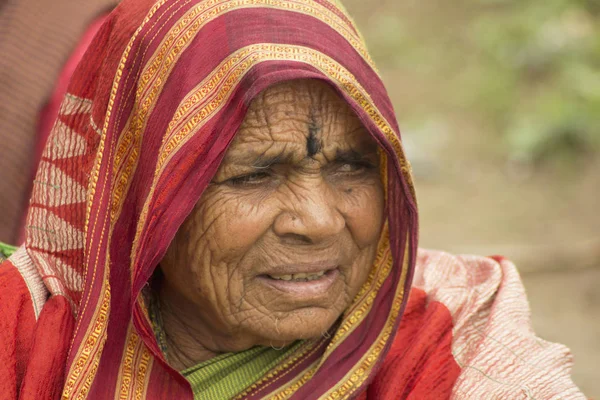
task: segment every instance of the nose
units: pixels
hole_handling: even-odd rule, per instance
[[[315,244],[330,239],[344,230],[346,222],[344,217],[336,206],[335,198],[325,183],[321,182],[313,185],[306,185],[301,189],[296,188],[290,189],[284,201],[286,205],[280,214],[275,219],[273,227],[276,235],[285,240],[299,241],[308,244]]]

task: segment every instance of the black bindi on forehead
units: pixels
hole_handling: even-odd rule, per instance
[[[321,130],[321,128],[316,120],[315,114],[313,110],[311,110],[310,115],[310,120],[308,126],[308,133],[306,146],[307,150],[307,157],[312,157],[320,151],[322,146],[320,138],[318,136]]]

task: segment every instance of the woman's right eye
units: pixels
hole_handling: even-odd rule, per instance
[[[225,182],[233,186],[250,186],[259,185],[265,183],[270,177],[271,179],[271,174],[267,172],[257,172],[230,178]]]

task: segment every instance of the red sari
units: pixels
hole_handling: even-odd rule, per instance
[[[3,306],[0,361],[9,368],[0,370],[0,383],[10,399],[105,398],[192,399],[190,384],[166,362],[156,342],[145,303],[140,294],[176,232],[209,183],[238,128],[253,97],[272,84],[291,79],[319,79],[329,83],[352,108],[381,147],[387,219],[369,279],[342,318],[334,336],[308,341],[262,378],[239,394],[239,398],[347,399],[458,398],[465,394],[545,393],[559,394],[564,398],[581,398],[570,380],[564,348],[543,344],[545,357],[533,368],[527,353],[511,349],[517,344],[528,351],[537,341],[522,314],[527,307],[518,278],[511,264],[499,259],[457,258],[442,253],[417,253],[417,211],[409,164],[404,155],[391,103],[355,26],[333,0],[125,0],[106,20],[74,74],[40,163],[28,216],[26,244],[0,267],[0,301]]]

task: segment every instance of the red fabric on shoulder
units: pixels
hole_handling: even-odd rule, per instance
[[[448,399],[460,371],[451,350],[453,321],[449,310],[442,304],[438,302],[428,302],[426,293],[422,290],[413,288],[401,323],[391,349],[384,361],[383,365],[374,380],[368,388],[366,399],[429,399]]]
[[[36,400],[41,399],[59,399],[63,388],[66,358],[74,323],[69,302],[62,296],[54,296],[45,303],[38,320],[36,322],[31,295],[23,278],[15,266],[8,259],[0,265],[0,399]]]
[[[74,325],[74,320],[69,303],[64,296],[54,296],[45,303],[39,318],[35,332],[31,355],[26,373],[20,391],[20,400],[49,399],[59,399],[64,385],[66,359]]]
[[[0,264],[0,393],[2,399],[15,399],[24,376],[31,348],[35,323],[35,316],[31,296],[24,280],[15,266],[8,260]]]

